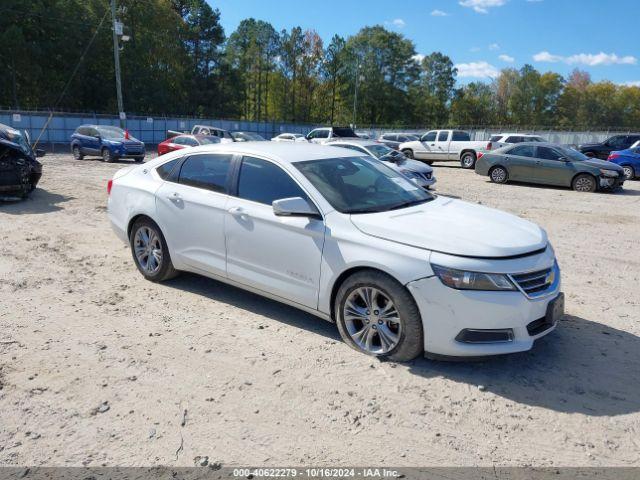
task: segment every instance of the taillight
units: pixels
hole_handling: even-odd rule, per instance
[[[113,180],[111,179],[109,179],[107,185],[107,191],[108,195],[110,195],[112,188],[113,184]]]
[[[477,153],[477,158],[478,160],[484,156],[484,153],[480,152]]]
[[[493,149],[492,148],[492,142],[488,142],[486,149],[489,150]]]
[[[607,159],[608,161],[609,159],[609,161],[617,158],[621,155],[614,153],[613,153],[609,155]]]

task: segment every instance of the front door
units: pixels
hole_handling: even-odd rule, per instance
[[[576,170],[571,162],[560,152],[552,147],[536,147],[535,161],[533,167],[532,175],[535,182],[552,185],[565,186],[570,186],[572,179],[576,172]]]
[[[432,161],[437,158],[437,154],[435,153],[436,147],[436,143],[437,131],[431,131],[423,135],[420,140],[420,144],[421,148],[414,151],[414,158],[422,160],[428,160]]]
[[[449,146],[451,138],[450,139],[451,131],[443,130],[438,132],[435,144],[435,149],[433,154],[434,160],[438,160],[445,161],[449,159]]]
[[[164,182],[156,194],[157,202],[158,219],[172,255],[178,261],[202,271],[226,277],[226,252],[224,228],[228,198],[227,191],[227,179],[232,159],[231,155],[206,153],[189,156],[184,162],[177,172],[172,173],[171,178]]]
[[[227,269],[229,278],[246,285],[293,301],[311,308],[317,308],[321,259],[324,242],[325,226],[321,219],[302,217],[289,217],[275,216],[271,202],[282,198],[301,197],[309,200],[307,195],[292,177],[279,166],[269,161],[251,157],[244,157],[240,167],[236,195],[229,197],[225,226],[227,246]]]

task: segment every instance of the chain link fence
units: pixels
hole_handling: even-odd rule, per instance
[[[206,118],[154,116],[143,116],[133,115],[127,117],[126,124],[127,128],[132,135],[150,145],[158,144],[167,138],[167,130],[182,131],[190,131],[194,125],[208,125],[232,131],[247,131],[257,133],[268,139],[285,132],[306,134],[312,129],[323,125],[282,122],[260,122]],[[83,124],[90,124],[119,126],[119,119],[117,115],[36,111],[0,110],[0,122],[15,128],[27,130],[32,140],[51,149],[69,144],[70,137],[77,127]],[[569,145],[601,141],[615,134],[633,133],[626,129],[618,128],[595,130],[571,130],[547,127],[469,126],[461,126],[455,128],[469,132],[473,140],[488,140],[493,133],[536,133],[551,142]],[[366,133],[371,138],[376,138],[383,133],[391,132],[420,133],[436,128],[412,128],[371,126],[355,128],[358,133]]]

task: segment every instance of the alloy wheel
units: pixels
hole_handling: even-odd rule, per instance
[[[506,171],[502,168],[498,167],[499,168],[494,168],[491,173],[491,179],[496,183],[504,183],[506,180],[507,175]]]
[[[581,192],[591,192],[593,189],[593,180],[587,177],[581,177],[576,180],[575,185],[575,190]]]
[[[80,160],[81,158],[81,154],[80,150],[78,146],[74,146],[73,149],[73,155],[75,159]]]
[[[632,180],[634,177],[634,171],[632,167],[628,166],[623,166],[625,178],[628,180]]]
[[[365,352],[378,355],[387,353],[394,349],[400,340],[402,325],[399,313],[391,299],[383,292],[374,286],[362,286],[354,289],[348,296],[343,307],[343,317],[346,328],[353,341]]]
[[[472,168],[474,161],[473,155],[469,154],[465,154],[462,158],[462,163],[465,168]]]
[[[157,232],[148,226],[141,226],[136,232],[134,239],[134,250],[136,258],[142,270],[151,275],[157,272],[162,266],[163,255],[161,239]]]

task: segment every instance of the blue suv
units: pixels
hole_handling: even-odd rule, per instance
[[[145,143],[132,137],[127,132],[120,128],[112,126],[98,125],[80,125],[71,136],[71,150],[75,159],[82,160],[85,156],[92,155],[100,156],[106,162],[112,162],[121,158],[131,158],[138,162],[142,162],[145,156]]]

